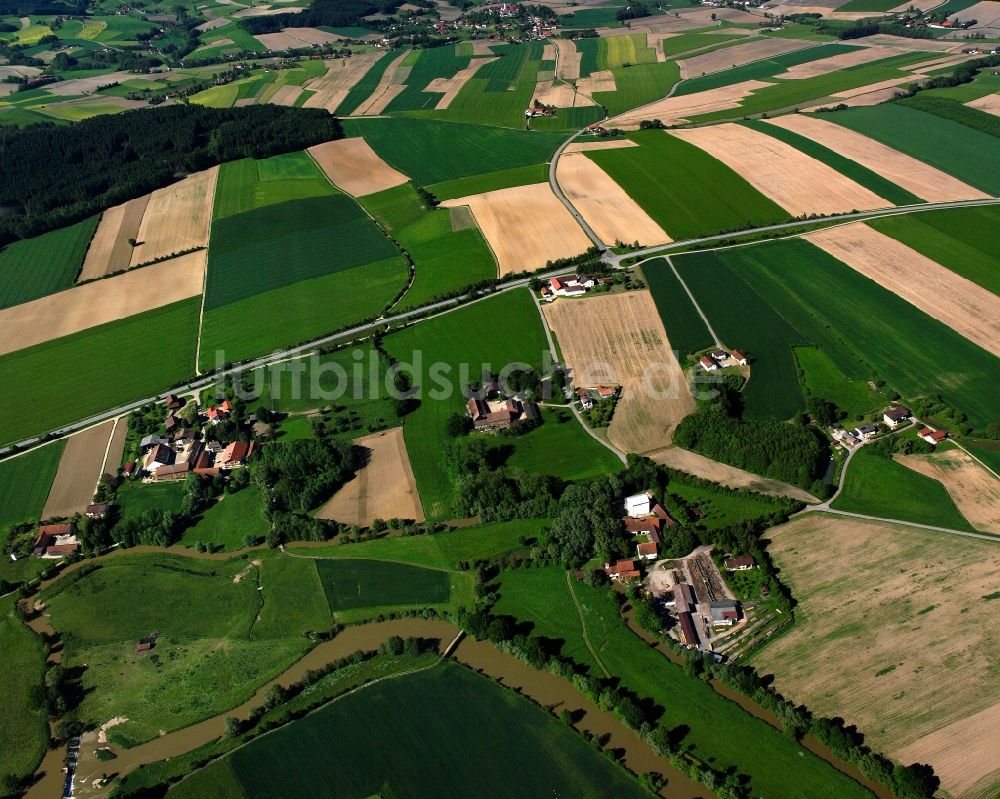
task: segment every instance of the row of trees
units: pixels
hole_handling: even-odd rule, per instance
[[[306,10],[300,12],[276,14],[268,16],[247,17],[239,21],[241,26],[252,34],[257,34],[277,32],[287,27],[316,27],[320,26],[341,27],[363,24],[368,24],[362,18],[376,13],[391,14],[397,10],[404,0],[315,0]]]

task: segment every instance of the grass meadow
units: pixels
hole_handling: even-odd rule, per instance
[[[445,423],[448,416],[455,412],[464,412],[463,384],[480,379],[485,366],[497,372],[509,363],[520,362],[539,367],[547,345],[538,312],[528,290],[512,290],[451,312],[388,336],[385,341],[385,348],[403,363],[413,363],[418,352],[426,369],[433,364],[441,364],[449,370],[442,377],[452,393],[449,398],[433,399],[425,391],[438,385],[427,385],[419,407],[404,419],[404,431],[406,445],[424,510],[430,519],[447,517],[452,486],[444,464],[444,449],[447,442]]]
[[[663,97],[679,79],[680,73],[675,62],[670,61],[663,63],[644,63],[618,67],[612,70],[616,84],[616,92],[594,92],[593,99],[608,109],[609,114],[618,114]]]
[[[640,147],[593,151],[585,153],[615,180],[672,237],[677,240],[752,226],[756,227],[788,220],[789,213],[761,194],[735,172],[694,145],[658,130],[628,134]]]
[[[476,194],[524,185],[546,182],[548,178],[548,166],[545,162],[519,167],[436,183],[426,187],[440,200],[453,199]]]
[[[485,783],[496,797],[569,796],[590,799],[612,795],[632,799],[648,795],[637,781],[589,745],[583,738],[530,701],[457,664],[443,663],[437,667],[378,684],[336,701],[285,728],[257,740],[191,777],[171,792],[179,798],[209,795],[229,797],[256,796],[311,797],[320,783],[329,799],[348,799],[374,795],[415,797],[466,796],[481,792]],[[427,742],[433,742],[434,757],[428,757]]]
[[[141,515],[147,511],[154,508],[167,512],[179,513],[182,508],[185,493],[183,482],[168,482],[144,484],[138,481],[126,481],[118,491],[116,497],[116,502],[119,506],[122,518],[133,518]]]
[[[882,389],[873,390],[866,380],[853,380],[846,377],[824,351],[814,346],[794,348],[795,359],[802,372],[802,380],[808,394],[834,402],[840,409],[848,414],[848,420],[853,420],[859,415],[868,413],[888,404],[890,400],[890,394]]]
[[[0,693],[0,774],[24,777],[34,772],[48,748],[48,724],[45,712],[35,708],[32,696],[33,689],[43,684],[45,665],[45,648],[40,638],[30,631],[15,613],[16,596],[10,596],[0,600],[0,671],[4,676],[4,689]]]
[[[403,606],[426,606],[446,604],[450,599],[449,573],[445,571],[383,560],[344,559],[320,559],[315,562],[321,585],[331,612],[338,615],[345,611]]]
[[[15,242],[0,250],[0,308],[5,308],[32,300],[73,286],[81,268],[91,239],[97,226],[99,217],[95,216],[76,224],[52,231],[33,238]]]
[[[256,486],[251,485],[235,493],[227,493],[201,514],[197,522],[185,531],[180,543],[185,546],[192,547],[201,542],[212,548],[220,548],[224,550],[235,550],[245,547],[244,536],[250,535],[262,538],[270,531],[270,525],[264,514],[264,497]]]
[[[677,350],[682,361],[684,357],[708,348],[714,344],[709,330],[665,258],[645,262],[641,268],[643,277],[648,287],[664,326],[671,348]]]
[[[14,523],[38,520],[44,505],[66,443],[61,439],[15,457],[0,462],[0,536],[4,528]]]
[[[192,376],[200,298],[193,298],[37,345],[0,357],[0,378],[5,388],[0,398],[0,444],[43,432],[135,399],[151,395]]]
[[[985,133],[994,137],[1000,137],[1000,120],[994,115],[978,109],[970,107],[955,99],[925,95],[921,93],[900,101],[901,105],[928,113],[941,118],[953,121],[975,130]]]
[[[893,460],[874,454],[867,448],[862,448],[854,455],[848,468],[844,488],[832,505],[834,509],[975,532],[975,528],[962,515],[942,484],[938,481],[920,474]]]

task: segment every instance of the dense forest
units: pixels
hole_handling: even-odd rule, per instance
[[[0,127],[0,231],[0,244],[34,235],[81,220],[97,212],[166,185],[188,172],[206,169],[220,163],[246,157],[260,158],[296,150],[343,136],[339,121],[321,109],[291,108],[267,105],[217,110],[193,105],[134,110],[115,115],[104,115],[69,126],[42,124],[22,128]]]
[[[62,15],[84,15],[88,4],[87,0],[0,0],[0,16]]]
[[[249,17],[240,20],[241,26],[252,34],[276,32],[290,26],[301,27],[316,27],[320,26],[341,27],[361,24],[363,17],[377,13],[393,13],[401,4],[403,0],[314,0],[310,7],[301,12]]]

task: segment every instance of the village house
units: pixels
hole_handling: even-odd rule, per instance
[[[718,364],[711,358],[706,355],[699,358],[699,364],[702,369],[706,371],[713,371],[719,368]]]
[[[723,600],[709,603],[709,615],[713,626],[731,626],[739,620],[740,610],[739,603],[735,600]]]
[[[676,583],[673,587],[673,592],[675,605],[678,612],[688,612],[696,603],[694,592],[690,585],[686,583]]]
[[[714,351],[710,353],[711,358],[717,362],[722,362],[726,360],[730,357],[729,353],[724,350],[720,349]]]
[[[594,407],[594,403],[589,391],[584,388],[577,388],[576,393],[581,402],[581,406],[584,411],[590,410]]]
[[[620,389],[619,386],[598,385],[595,390],[601,399],[612,399],[617,396]]]
[[[637,558],[641,560],[643,559],[650,560],[656,560],[658,556],[658,545],[654,542],[650,541],[637,544]]]
[[[572,297],[581,296],[589,290],[599,284],[600,281],[591,277],[575,275],[563,276],[550,279],[549,284],[549,288],[552,295],[550,301],[556,297]]]
[[[875,436],[878,432],[878,426],[873,423],[865,423],[860,425],[853,430],[853,435],[862,441],[869,440]]]
[[[883,420],[886,425],[894,429],[903,422],[909,421],[912,417],[910,409],[902,405],[894,405],[886,410],[883,414]]]
[[[166,406],[169,411],[173,411],[178,410],[183,407],[184,403],[177,395],[172,394],[168,394],[165,399]]]
[[[185,479],[192,469],[192,464],[188,461],[184,461],[168,465],[161,466],[152,472],[153,480],[157,482],[165,482],[181,480]]]
[[[234,441],[228,445],[222,453],[216,457],[216,467],[229,470],[242,467],[251,453],[253,445],[242,441]]]
[[[936,445],[946,440],[948,436],[947,432],[934,430],[928,427],[925,427],[920,430],[918,434],[921,439],[932,445]]]
[[[729,571],[743,571],[753,569],[756,565],[753,557],[749,555],[739,555],[726,558],[724,562],[725,568]]]
[[[650,515],[652,512],[653,498],[651,493],[647,491],[626,497],[625,502],[625,512],[629,517],[637,518]]]
[[[636,568],[634,560],[620,560],[613,564],[609,563],[605,563],[604,568],[605,573],[611,580],[623,583],[640,577],[640,573]]]
[[[554,115],[554,109],[547,107],[533,107],[525,110],[524,115],[525,118],[545,117],[549,117]]]
[[[141,452],[145,452],[151,448],[161,445],[170,444],[169,439],[153,434],[141,438],[139,447]]]
[[[75,534],[75,525],[71,523],[59,523],[55,524],[41,525],[33,547],[33,556],[40,558],[60,558],[79,551],[80,545]]]
[[[540,413],[536,404],[532,402],[522,402],[514,398],[501,399],[492,401],[483,400],[476,397],[470,397],[465,404],[468,417],[472,420],[474,428],[478,431],[505,429],[524,422],[536,422],[540,420]]]
[[[745,354],[737,350],[733,350],[729,356],[740,366],[745,366],[748,364],[748,360]]]
[[[110,504],[104,503],[95,503],[87,506],[85,510],[85,515],[89,518],[95,519],[104,517],[110,508]]]
[[[150,449],[143,460],[142,465],[143,470],[150,474],[155,474],[157,470],[164,466],[172,465],[176,459],[176,455],[172,449],[165,444],[161,443]]]
[[[210,407],[205,411],[205,415],[208,422],[214,425],[219,423],[228,418],[233,409],[233,407],[229,400],[225,400],[217,406]]]
[[[678,621],[680,629],[680,637],[681,641],[685,646],[692,647],[697,647],[699,644],[699,637],[693,621],[692,614],[688,611],[683,611],[678,614]]]

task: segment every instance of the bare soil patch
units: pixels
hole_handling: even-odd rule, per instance
[[[492,42],[488,40],[477,40],[471,42],[473,49],[473,56],[479,56],[481,55],[490,56],[494,55],[493,51],[489,48],[491,44],[495,44],[498,42]]]
[[[960,511],[975,528],[982,531],[1000,534],[1000,480],[964,450],[957,448],[941,452],[896,456],[896,460],[913,470],[942,483]]]
[[[551,260],[577,255],[586,251],[591,245],[591,241],[566,209],[553,193],[548,182],[504,189],[446,201],[441,204],[445,207],[468,206],[491,247],[498,262],[500,275],[539,268]]]
[[[302,92],[302,87],[289,84],[278,88],[269,100],[270,103],[285,106],[293,106],[296,100]]]
[[[397,74],[400,70],[402,63],[409,54],[410,50],[406,50],[391,62],[371,95],[355,109],[352,115],[377,115],[382,113],[388,105],[403,89],[401,82],[396,80]]]
[[[576,84],[578,92],[591,96],[596,92],[612,92],[617,90],[617,86],[614,74],[609,70],[595,71],[588,77],[577,80]]]
[[[1000,340],[1000,297],[921,254],[902,243],[873,229],[860,221],[807,234],[804,238],[853,268],[986,350],[995,354]]]
[[[669,133],[697,146],[738,173],[759,191],[794,216],[813,213],[827,214],[892,207],[891,203],[828,166],[778,139],[734,123],[725,123],[706,127],[671,131]]]
[[[1000,116],[1000,93],[994,93],[965,103],[966,106],[998,116]]]
[[[284,13],[297,13],[304,10],[304,7],[298,6],[281,6],[273,7],[266,5],[250,8],[246,8],[231,15],[235,19],[246,17],[269,16]]]
[[[752,41],[679,60],[680,74],[682,78],[690,78],[722,71],[758,60],[801,49],[816,44],[808,41],[791,39],[773,38],[758,38]]]
[[[60,460],[55,477],[42,512],[42,518],[64,517],[83,512],[91,502],[102,472],[109,440],[115,425],[114,420],[110,420],[73,435],[69,438]]]
[[[883,34],[877,34],[853,40],[858,44],[887,46],[902,50],[913,51],[946,52],[962,46],[942,40],[928,39],[914,39]]]
[[[989,196],[982,192],[933,167],[870,138],[831,122],[811,116],[800,114],[791,114],[768,120],[768,122],[807,137],[862,165],[903,188],[930,202],[943,202],[965,199],[980,199]]]
[[[497,60],[497,56],[487,58],[474,58],[467,67],[460,70],[451,78],[435,78],[427,86],[424,91],[443,94],[436,105],[435,110],[446,110],[468,80],[475,76],[476,72],[485,65]]]
[[[207,247],[219,166],[207,170],[196,173],[172,185],[153,192],[146,206],[136,238],[138,242],[132,253],[131,266],[146,263],[197,247]]]
[[[308,148],[310,154],[331,181],[341,189],[356,197],[371,194],[406,183],[409,178],[385,163],[362,137],[354,137],[327,142]]]
[[[613,118],[606,124],[610,127],[619,127],[625,129],[637,129],[642,120],[654,119],[658,118],[666,124],[686,123],[691,118],[724,110],[738,109],[743,99],[751,95],[754,91],[774,85],[770,82],[751,80],[684,96],[661,99]]]
[[[347,58],[326,60],[328,68],[326,73],[307,82],[304,87],[315,93],[306,100],[303,106],[309,108],[324,108],[332,113],[343,101],[351,89],[367,72],[383,54],[377,51],[367,53],[359,53]]]
[[[568,80],[574,80],[580,77],[580,69],[582,54],[577,50],[573,41],[566,39],[556,39],[551,42],[557,50],[556,67],[556,78]]]
[[[118,417],[110,439],[103,466],[103,472],[111,476],[115,476],[120,468],[125,447],[128,430],[128,416]]]
[[[605,171],[583,153],[565,154],[558,160],[557,179],[563,191],[598,236],[608,245],[615,242],[632,243],[638,241],[643,247],[667,243],[673,240]]]
[[[657,62],[666,62],[666,57],[661,44],[664,39],[671,38],[678,36],[679,34],[675,32],[650,32],[646,34],[647,46],[655,51]]]
[[[1000,714],[1000,682],[995,677],[1000,651],[1000,631],[995,622],[996,602],[983,599],[997,590],[996,576],[1000,569],[1000,548],[994,543],[952,537],[902,525],[851,519],[816,513],[771,530],[770,551],[798,602],[796,626],[755,655],[755,664],[762,672],[776,675],[776,688],[792,701],[804,703],[818,715],[841,716],[864,732],[868,744],[906,763],[916,760],[932,764],[950,794],[961,795],[993,774],[996,788],[996,732]],[[951,724],[953,733],[962,733],[968,745],[954,746],[941,735]],[[994,730],[994,735],[964,736],[969,729]],[[985,719],[978,715],[993,707]]]
[[[0,311],[0,329],[4,329],[4,336],[0,338],[0,356],[5,354],[198,295],[202,292],[207,252],[200,251],[102,280],[78,286]]]
[[[629,139],[614,139],[610,140],[576,141],[568,145],[563,151],[564,156],[569,154],[608,149],[620,149],[640,146],[637,143]]]
[[[652,460],[672,468],[737,489],[745,489],[772,496],[786,497],[800,501],[814,503],[819,501],[803,489],[790,484],[757,475],[741,469],[717,462],[700,454],[677,447],[646,453]]]
[[[364,527],[369,526],[375,518],[388,519],[395,518],[422,521],[424,516],[404,441],[402,426],[356,439],[353,443],[368,450],[369,459],[352,480],[340,489],[316,514],[317,518],[332,519],[345,524],[354,524]]]
[[[142,219],[151,195],[146,195],[105,211],[88,249],[78,281],[100,277],[129,268],[133,250],[129,240],[137,238]]]
[[[576,386],[613,384],[622,386],[622,394],[608,430],[608,439],[618,448],[627,452],[645,452],[669,445],[678,423],[695,409],[695,404],[682,369],[677,361],[650,294],[644,290],[576,299],[561,299],[543,307],[546,320],[559,340],[562,351]]]
[[[850,52],[844,53],[827,58],[796,65],[791,67],[779,77],[785,79],[805,79],[823,75],[850,67],[862,65],[896,55],[897,51],[891,48],[874,46],[875,47],[860,47]]]
[[[52,84],[45,89],[52,94],[63,96],[73,96],[94,94],[101,87],[131,79],[137,76],[123,70],[111,73],[83,78],[74,78]]]
[[[970,7],[951,15],[948,19],[955,21],[976,19],[977,23],[972,30],[976,30],[986,27],[994,27],[1000,20],[1000,4],[993,0],[981,0]]]
[[[541,80],[536,84],[534,98],[543,104],[561,108],[568,108],[597,105],[593,99],[582,92],[575,90],[574,86],[568,83],[550,80]]]
[[[254,37],[270,50],[280,50],[300,48],[315,45],[321,45],[345,38],[344,37],[315,28],[307,27],[291,27],[277,33],[259,34]]]

